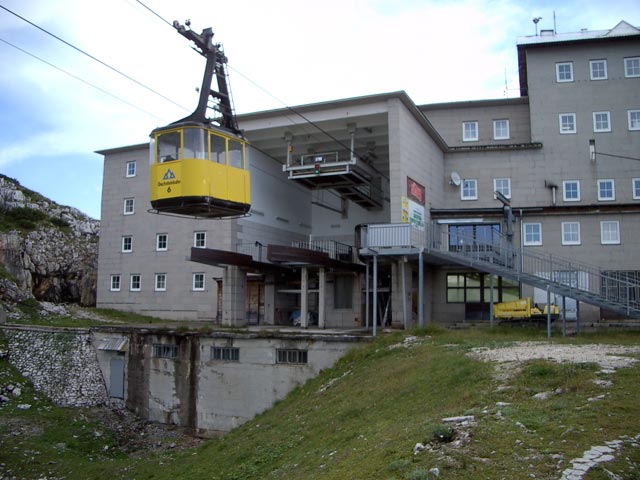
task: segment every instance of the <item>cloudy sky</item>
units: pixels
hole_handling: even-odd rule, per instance
[[[195,108],[205,59],[190,49],[188,41],[147,9],[145,5],[170,22],[190,20],[195,31],[211,26],[229,59],[231,89],[238,114],[404,89],[417,104],[518,96],[516,38],[535,34],[534,17],[542,17],[537,29],[554,29],[554,22],[559,33],[613,28],[621,19],[640,26],[640,3],[636,0],[565,0],[561,2],[524,0],[271,0],[180,0],[0,0],[0,172],[62,204],[73,206],[99,219],[103,161],[97,150],[147,142],[149,131],[183,117]],[[43,29],[78,48],[74,49],[43,31]]]

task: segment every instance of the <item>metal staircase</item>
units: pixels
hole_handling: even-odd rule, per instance
[[[368,230],[363,243],[369,247],[380,248],[380,238],[373,229],[380,227],[405,229],[402,231],[384,230],[384,235],[396,245],[387,245],[391,248],[398,247],[422,250],[427,257],[447,263],[462,265],[517,281],[619,313],[631,318],[640,318],[640,283],[635,279],[628,278],[625,272],[603,270],[599,267],[560,257],[552,254],[514,246],[505,237],[498,237],[485,241],[459,235],[455,235],[456,245],[450,244],[449,232],[445,225],[429,225],[426,231],[421,231],[409,223],[395,225],[368,225]],[[371,239],[379,245],[372,245]]]

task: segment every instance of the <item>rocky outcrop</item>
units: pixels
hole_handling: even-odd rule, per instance
[[[97,273],[97,249],[100,221],[92,219],[75,208],[59,205],[34,192],[24,188],[14,180],[0,175],[0,218],[4,219],[4,231],[0,232],[0,263],[4,271],[0,278],[0,302],[11,304],[30,298],[57,303],[69,302],[87,306],[95,306]]]

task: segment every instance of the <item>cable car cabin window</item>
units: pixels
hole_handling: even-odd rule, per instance
[[[230,139],[228,141],[229,148],[228,155],[228,165],[234,167],[239,168],[243,168],[244,164],[244,152],[243,143]]]
[[[157,158],[159,163],[175,160],[179,160],[180,156],[181,131],[173,131],[170,132],[159,134],[157,138]]]
[[[207,160],[207,140],[205,130],[197,128],[186,128],[184,131],[184,135],[183,158],[189,158]]]
[[[211,161],[222,164],[226,164],[226,140],[222,136],[216,135],[212,133],[209,137],[210,137]]]

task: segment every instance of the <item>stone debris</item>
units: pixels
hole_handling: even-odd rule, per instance
[[[424,450],[425,450],[425,448],[424,444],[420,443],[416,443],[413,449],[413,454],[416,455],[420,452]]]
[[[544,391],[546,392],[541,392],[536,394],[532,396],[533,399],[543,401],[547,400],[553,396],[555,392],[548,391]]]
[[[409,348],[422,343],[426,340],[432,338],[430,337],[406,336],[402,342],[390,345],[388,348],[389,350],[400,348]]]
[[[632,445],[640,439],[640,434],[632,438],[625,436],[625,440],[618,439],[605,442],[605,445],[598,446],[594,446],[590,449],[584,452],[582,457],[574,459],[570,461],[571,466],[565,469],[562,473],[560,480],[580,480],[586,475],[589,470],[602,463],[610,462],[615,459],[615,455],[623,445],[626,439]],[[623,478],[605,469],[604,469],[609,478],[613,480],[619,480]]]

